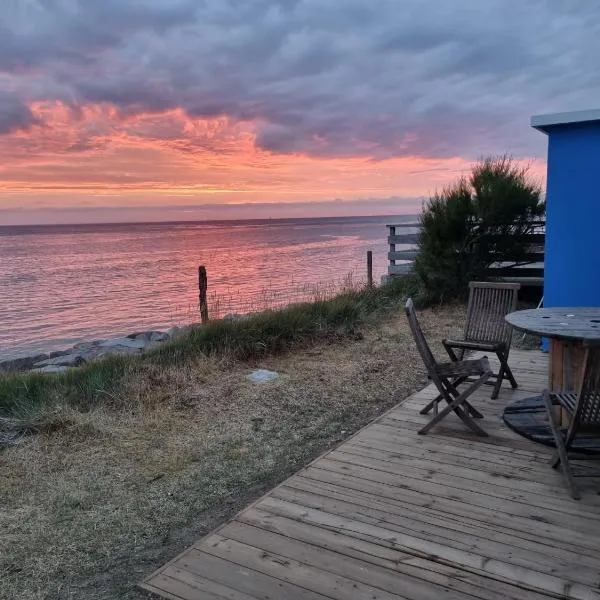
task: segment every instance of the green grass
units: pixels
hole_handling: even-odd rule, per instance
[[[214,321],[193,331],[185,337],[175,340],[141,356],[113,356],[58,374],[21,373],[0,377],[0,428],[23,432],[53,427],[62,406],[81,410],[88,410],[97,406],[123,402],[128,388],[128,382],[147,374],[154,377],[161,367],[175,367],[189,363],[199,356],[215,356],[235,360],[249,360],[283,352],[319,340],[351,334],[356,326],[378,311],[397,308],[410,291],[411,279],[399,278],[389,284],[375,288],[346,292],[332,299],[293,305],[280,310],[259,313],[245,320],[235,322]]]

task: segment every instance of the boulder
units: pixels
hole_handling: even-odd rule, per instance
[[[7,360],[0,362],[0,373],[5,373],[30,370],[38,362],[49,358],[49,354],[41,354],[33,356],[25,357]]]
[[[99,347],[104,349],[119,348],[126,348],[138,350],[140,351],[144,349],[148,342],[143,339],[133,339],[128,336],[107,340],[99,344]]]
[[[169,335],[167,333],[158,331],[152,331],[150,337],[150,342],[158,343],[166,341],[169,339]]]
[[[86,361],[82,354],[78,352],[74,352],[70,354],[66,354],[47,359],[37,362],[34,366],[36,370],[42,368],[49,366],[55,367],[53,366],[71,367],[78,366],[85,363]]]
[[[70,367],[63,365],[48,365],[46,366],[32,369],[32,371],[42,373],[59,373],[67,371]]]
[[[96,340],[92,341],[81,342],[74,345],[73,348],[74,349],[85,351],[88,351],[92,349],[97,348],[107,340]]]
[[[49,353],[49,358],[53,358],[63,356],[71,353],[73,349],[69,349],[67,350],[61,350],[53,351]]]

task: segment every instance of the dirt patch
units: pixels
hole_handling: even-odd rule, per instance
[[[68,408],[56,411],[56,426],[0,453],[0,595],[1,599],[141,599],[149,596],[135,587],[148,574],[323,451],[329,449],[427,382],[402,312],[363,326],[353,336],[249,364],[204,359],[159,370],[150,367],[127,385],[128,402],[81,412]],[[443,307],[422,313],[423,328],[432,343],[461,331],[464,307]],[[255,367],[280,372],[279,380],[253,385],[244,377]]]

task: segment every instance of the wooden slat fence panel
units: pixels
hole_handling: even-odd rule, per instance
[[[545,234],[543,230],[545,223],[540,221],[530,223],[536,228],[534,232],[523,236],[514,236],[515,241],[525,239],[531,244],[529,250],[518,262],[503,260],[493,265],[489,270],[491,276],[502,280],[519,282],[525,286],[542,286],[544,279],[544,248]],[[419,229],[419,223],[400,223],[387,225],[389,232],[387,240],[389,245],[388,260],[388,276],[404,275],[410,272],[417,254],[418,232],[402,233],[408,229]],[[396,245],[411,245],[410,249],[397,250]],[[402,261],[399,265],[396,261]]]

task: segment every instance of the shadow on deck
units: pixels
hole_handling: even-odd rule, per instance
[[[475,394],[473,403],[484,412],[487,438],[476,438],[453,414],[426,436],[417,435],[417,429],[428,419],[417,412],[435,393],[431,385],[413,395],[329,453],[322,456],[153,574],[142,587],[170,599],[289,600],[428,599],[540,599],[547,598],[600,599],[600,480],[581,480],[582,501],[572,501],[560,476],[548,464],[551,449],[521,437],[506,428],[500,415],[508,402],[539,393],[547,379],[547,357],[536,351],[514,351],[510,361],[521,388],[513,391],[505,384],[498,400],[489,400],[490,387]]]

